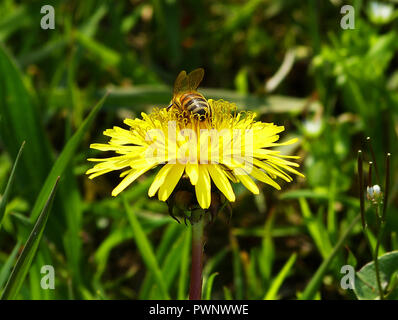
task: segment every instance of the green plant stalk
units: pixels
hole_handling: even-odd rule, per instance
[[[50,212],[53,201],[60,177],[58,176],[47,200],[31,232],[17,261],[1,295],[0,300],[12,300],[16,298],[30,268],[33,260],[39,247]]]
[[[358,175],[359,193],[360,207],[361,219],[363,231],[365,233],[366,228],[365,213],[364,191],[363,186],[364,186],[363,179],[363,157],[362,152],[360,149],[358,152]]]
[[[355,225],[360,219],[362,215],[358,214],[353,220],[349,226],[339,240],[328,257],[323,261],[321,265],[316,272],[314,276],[306,287],[304,291],[300,297],[299,296],[300,300],[308,300],[313,298],[321,283],[323,275],[325,274],[329,266],[341,247]]]
[[[190,283],[189,300],[201,300],[202,288],[202,280],[203,258],[203,240],[204,222],[204,218],[199,218],[196,222],[192,221],[192,251],[191,274]]]
[[[378,255],[381,239],[383,228],[382,222],[379,220],[381,220],[379,216],[378,207],[376,207],[376,215],[378,231],[377,241],[374,254],[374,261],[376,277],[377,284],[380,298],[380,300],[384,300],[384,296],[380,278],[379,266],[378,261]]]

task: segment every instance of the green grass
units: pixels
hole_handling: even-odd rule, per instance
[[[366,137],[371,136],[382,192],[384,187],[386,153],[391,152],[391,178],[386,227],[378,253],[387,262],[390,253],[398,248],[397,162],[395,155],[398,145],[398,4],[394,5],[392,16],[384,21],[371,11],[368,1],[347,1],[356,7],[355,30],[340,29],[340,8],[331,1],[265,0],[233,1],[188,0],[183,6],[179,1],[102,1],[98,0],[55,2],[56,30],[42,30],[39,23],[42,1],[22,2],[7,0],[0,3],[0,264],[0,294],[7,299],[187,299],[190,273],[191,227],[176,223],[168,214],[168,205],[146,195],[155,173],[147,173],[115,199],[110,195],[120,178],[114,173],[90,181],[84,173],[93,165],[85,159],[99,155],[88,145],[107,140],[102,134],[105,129],[123,125],[123,119],[137,117],[155,107],[166,107],[171,99],[173,80],[182,69],[205,68],[205,78],[199,90],[208,98],[223,99],[236,103],[239,109],[257,112],[257,119],[286,126],[280,139],[299,138],[301,143],[283,147],[283,154],[300,155],[300,170],[307,178],[296,178],[289,184],[280,181],[283,190],[279,192],[261,184],[260,195],[254,196],[240,186],[233,187],[238,199],[232,205],[232,218],[221,213],[206,229],[203,299],[355,299],[354,291],[340,289],[341,266],[355,262],[357,272],[371,261],[377,238],[374,213],[367,201],[365,215],[370,227],[365,238],[357,217],[360,211],[356,167],[357,150],[363,149],[365,174],[372,159]],[[294,61],[272,92],[266,92],[266,84],[278,71],[287,54],[294,55]],[[43,290],[40,286],[42,265],[54,265],[56,290]],[[397,277],[393,269],[382,272]],[[51,209],[45,204],[54,197]],[[56,194],[53,188],[60,176]],[[366,276],[373,281],[370,270]]]

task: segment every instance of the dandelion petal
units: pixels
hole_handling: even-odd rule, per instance
[[[155,164],[152,164],[132,172],[125,177],[121,182],[112,192],[112,196],[116,196],[122,191],[129,185],[133,182],[140,176],[155,166]]]
[[[225,174],[223,170],[217,165],[208,165],[208,167],[207,167],[211,177],[214,182],[216,186],[225,196],[229,201],[234,202],[235,200],[235,195],[230,183]]]
[[[195,187],[196,195],[198,202],[201,207],[201,208],[205,209],[209,208],[211,201],[211,183],[209,173],[206,167],[207,166],[201,165],[203,166],[199,166],[199,174],[198,181]]]
[[[185,167],[185,165],[179,164],[174,164],[173,166],[172,164],[172,169],[168,172],[167,176],[164,182],[160,187],[158,194],[158,198],[162,201],[166,201],[174,189],[181,177],[184,171]]]
[[[156,193],[162,184],[164,183],[169,172],[173,167],[173,165],[171,164],[167,164],[161,168],[157,174],[148,191],[148,193],[149,197],[153,197]]]

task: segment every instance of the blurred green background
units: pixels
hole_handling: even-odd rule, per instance
[[[166,107],[171,98],[172,84],[179,71],[203,67],[206,74],[200,90],[207,98],[222,99],[237,103],[240,109],[257,111],[258,119],[286,126],[281,140],[299,136],[300,143],[284,149],[284,153],[301,155],[301,171],[307,176],[283,185],[280,193],[263,184],[260,196],[254,196],[240,186],[235,186],[237,197],[231,218],[222,214],[206,229],[204,284],[204,297],[215,299],[299,299],[321,264],[328,260],[338,240],[359,211],[356,159],[358,150],[362,148],[366,162],[372,160],[365,138],[371,136],[380,182],[385,180],[385,153],[392,152],[390,200],[387,227],[380,250],[380,254],[398,249],[397,175],[398,91],[398,3],[391,1],[242,0],[62,1],[25,1],[1,0],[0,6],[0,193],[4,191],[22,141],[26,143],[16,170],[0,231],[0,291],[4,288],[12,268],[48,196],[57,175],[61,177],[53,205],[38,252],[16,297],[20,299],[154,299],[167,297],[159,288],[159,275],[170,298],[186,299],[189,280],[190,228],[169,218],[165,204],[146,196],[153,176],[148,174],[126,190],[123,197],[112,198],[110,194],[120,179],[113,173],[91,181],[83,174],[91,165],[85,159],[102,154],[89,149],[90,143],[108,141],[101,133],[114,125],[123,126],[123,118],[135,117],[156,107]],[[358,222],[334,258],[314,283],[314,294],[303,296],[312,299],[356,299],[353,291],[340,288],[341,266],[351,264],[358,270],[373,258]],[[55,30],[42,30],[40,7],[49,3],[55,8]],[[342,30],[340,8],[349,3],[355,8],[355,30]],[[43,290],[40,286],[42,265],[53,265],[55,270],[55,290]],[[86,122],[85,118],[107,91],[108,95],[99,111]],[[368,212],[371,246],[375,244],[372,213]],[[141,249],[145,243],[155,254],[151,265],[145,258],[151,251]],[[144,230],[142,234],[133,233],[132,226]],[[128,215],[123,200],[131,207]]]

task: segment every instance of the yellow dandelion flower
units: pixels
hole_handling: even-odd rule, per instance
[[[288,173],[304,176],[294,168],[299,164],[288,160],[299,157],[282,155],[277,151],[269,148],[295,143],[296,138],[284,143],[277,143],[280,132],[284,131],[284,127],[269,123],[255,121],[256,114],[251,112],[237,112],[236,106],[226,101],[209,99],[208,103],[211,111],[204,120],[188,111],[180,111],[173,109],[156,109],[150,114],[141,113],[143,119],[125,119],[124,123],[131,128],[127,129],[116,127],[104,131],[104,135],[111,137],[107,144],[92,144],[91,148],[103,151],[114,151],[117,155],[111,158],[87,159],[99,163],[87,171],[90,179],[115,170],[124,170],[120,175],[123,179],[112,192],[113,197],[117,195],[147,171],[160,167],[148,191],[150,198],[157,193],[160,201],[167,201],[181,179],[186,179],[194,186],[197,201],[201,208],[208,209],[211,203],[211,193],[212,183],[231,202],[235,201],[235,195],[230,182],[241,183],[254,194],[259,194],[259,189],[254,179],[280,189],[276,177],[289,182],[293,180]]]

